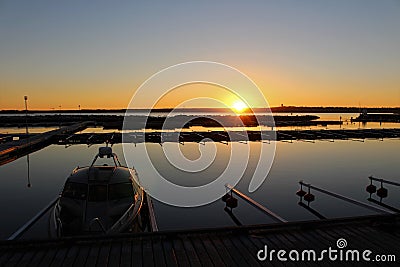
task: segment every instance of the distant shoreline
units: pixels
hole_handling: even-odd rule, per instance
[[[312,107],[282,106],[280,107],[272,107],[271,110],[274,113],[361,113],[364,109],[369,113],[400,113],[400,107],[383,107],[379,108],[369,107],[365,108],[355,107]],[[67,109],[63,110],[52,109],[50,110],[28,110],[29,113],[79,113],[83,114],[88,113],[125,113],[127,109],[92,109],[70,110]],[[232,112],[232,110],[227,108],[182,108],[178,109],[175,109],[175,111],[180,112],[193,112],[197,113],[204,112],[220,113],[227,112]],[[25,110],[0,110],[0,114],[14,114],[25,113]],[[153,109],[152,112],[164,113],[168,113],[172,111],[172,108],[161,108],[159,109]],[[255,108],[252,110],[256,113],[260,113],[265,112],[265,108]],[[131,112],[145,112],[150,111],[147,109],[132,109]]]

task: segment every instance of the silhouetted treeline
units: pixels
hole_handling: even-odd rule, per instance
[[[364,109],[369,113],[400,113],[400,107],[370,107],[366,108],[360,107],[313,107],[291,106],[282,106],[278,107],[272,107],[271,111],[275,113],[361,113]],[[29,110],[28,113],[73,113],[86,114],[91,113],[95,114],[102,113],[125,113],[127,109],[84,109],[80,110]],[[232,110],[227,108],[184,108],[180,109],[176,109],[173,111],[177,112],[192,113],[190,112],[201,113],[232,113]],[[25,113],[25,110],[1,110],[0,114],[16,114]],[[153,113],[169,113],[174,109],[167,108],[162,109],[154,109],[150,111]],[[253,111],[257,113],[262,113],[266,112],[266,108],[254,108]],[[130,111],[134,113],[146,112],[150,110],[146,109],[135,109]]]

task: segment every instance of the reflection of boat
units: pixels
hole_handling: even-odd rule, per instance
[[[82,234],[103,233],[107,234],[128,231],[141,231],[146,225],[143,214],[141,215],[142,206],[146,205],[145,200],[145,193],[142,187],[138,183],[138,178],[135,170],[122,166],[121,165],[115,153],[113,153],[111,147],[100,147],[99,152],[89,167],[79,167],[75,168],[67,179],[62,192],[56,204],[50,217],[50,233],[54,237]],[[115,163],[111,166],[106,164],[102,165],[94,165],[99,158],[111,158]]]

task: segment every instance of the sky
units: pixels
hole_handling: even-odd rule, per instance
[[[219,62],[236,68],[252,79],[262,91],[271,106],[285,105],[310,106],[400,106],[400,0],[395,0],[271,1],[102,1],[0,0],[0,109],[22,109],[24,105],[23,96],[28,95],[29,109],[77,109],[79,105],[83,108],[126,108],[135,91],[141,84],[158,71],[176,64],[195,60]],[[225,90],[214,90],[213,86],[189,85],[163,97],[159,107],[175,107],[186,99],[196,97],[196,91],[205,96],[230,99]]]

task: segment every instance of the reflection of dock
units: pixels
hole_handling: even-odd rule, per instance
[[[0,143],[0,165],[11,161],[17,158],[25,155],[40,149],[54,142],[54,137],[62,135],[69,135],[73,134],[78,131],[86,128],[87,124],[86,122],[83,122],[64,127],[41,134],[28,135],[24,134],[22,135],[8,134],[7,138],[5,143]],[[12,141],[14,137],[18,137],[17,140]]]
[[[330,246],[338,258],[342,250],[344,257],[347,250],[359,250],[359,261],[363,263],[362,254],[364,250],[370,250],[369,258],[374,261],[376,255],[384,255],[388,261],[390,255],[395,255],[398,262],[398,245],[400,241],[399,223],[400,219],[399,215],[381,215],[319,221],[281,223],[270,225],[242,226],[200,230],[166,231],[153,233],[131,234],[124,234],[113,236],[81,237],[66,238],[57,240],[28,241],[4,241],[0,243],[0,266],[50,266],[54,265],[73,266],[176,266],[257,266],[271,263],[268,257],[264,262],[260,262],[257,257],[258,252],[267,246],[268,252],[275,250],[272,262],[283,266],[276,256],[277,251],[281,249],[287,251],[285,257],[289,256],[289,251],[296,250],[301,253],[305,250],[316,250],[316,258],[320,257],[321,250],[328,250]],[[303,262],[295,263],[302,265],[320,266],[321,262],[311,260]],[[329,254],[325,253],[322,263],[329,262]],[[331,262],[332,266],[337,262],[343,263],[337,259]],[[356,265],[356,260],[345,263]]]

